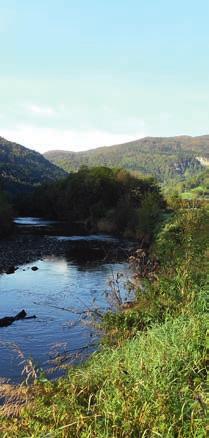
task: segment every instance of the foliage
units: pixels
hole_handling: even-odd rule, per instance
[[[203,279],[206,272],[205,267],[208,263],[207,259],[207,255],[209,244],[209,214],[207,208],[193,208],[180,209],[173,217],[172,221],[168,221],[161,230],[155,243],[154,248],[155,253],[161,260],[162,266],[167,276],[168,272],[168,269],[171,276],[178,272],[182,279],[185,277],[183,273],[185,269],[187,278],[191,278],[191,282],[197,282],[199,277]]]
[[[135,273],[132,282],[128,284],[129,288],[135,290],[136,301],[132,310],[127,310],[117,313],[108,312],[105,316],[104,321],[105,328],[108,329],[108,341],[114,344],[120,342],[121,338],[125,339],[133,336],[138,330],[145,331],[149,329],[152,324],[159,323],[163,323],[169,315],[175,317],[185,309],[197,302],[201,289],[208,286],[208,272],[209,224],[209,214],[207,210],[203,208],[197,209],[181,209],[169,216],[162,226],[148,254],[141,250],[136,251],[136,254],[130,258]]]
[[[209,169],[205,169],[204,171],[200,172],[196,175],[194,175],[183,182],[178,186],[178,191],[184,199],[204,199],[208,200],[209,198]]]
[[[152,236],[155,224],[160,213],[165,204],[158,188],[153,179],[149,178],[137,178],[129,174],[127,171],[119,169],[110,169],[106,167],[97,167],[89,169],[83,166],[78,172],[70,174],[67,178],[52,184],[45,185],[39,188],[30,199],[26,198],[25,205],[26,212],[29,210],[29,202],[31,202],[31,212],[36,215],[47,216],[67,221],[72,226],[75,224],[82,224],[85,230],[89,232],[94,231],[119,233],[129,236],[141,238],[145,236],[148,239]],[[20,208],[24,209],[23,203]]]

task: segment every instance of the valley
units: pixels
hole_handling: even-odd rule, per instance
[[[65,164],[53,163],[24,147],[2,140],[0,208],[0,293],[2,300],[0,319],[13,321],[10,325],[0,327],[1,373],[0,398],[0,431],[7,437],[43,436],[53,432],[58,437],[103,436],[104,419],[107,425],[106,437],[112,437],[112,431],[118,429],[118,438],[123,436],[124,418],[128,415],[126,422],[127,436],[143,436],[149,438],[156,431],[176,430],[179,437],[200,436],[206,437],[206,414],[202,408],[206,403],[206,334],[207,326],[206,303],[208,275],[209,219],[208,188],[209,171],[206,167],[208,137],[193,141],[186,137],[176,146],[176,140],[163,140],[147,145],[147,139],[142,141],[143,151],[139,152],[139,144],[104,148],[112,156],[109,161],[98,151],[88,151],[72,170],[68,168],[69,153]],[[19,312],[30,318],[14,319]],[[181,416],[186,403],[187,409],[183,424]],[[129,167],[123,152],[129,150]],[[91,166],[98,158],[103,165]],[[62,435],[63,428],[69,428],[69,433]],[[195,402],[197,393],[202,405]],[[92,154],[99,155],[91,161]],[[138,419],[143,412],[143,421]]]

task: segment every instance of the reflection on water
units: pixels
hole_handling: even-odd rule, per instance
[[[102,234],[94,234],[96,235],[90,234],[92,235],[83,235],[65,236],[49,236],[53,239],[55,239],[59,241],[73,241],[71,242],[78,241],[85,241],[89,242],[94,241],[98,241],[103,242],[101,241],[107,242],[111,242],[115,243],[120,241],[120,239],[115,238],[111,236]]]
[[[59,222],[56,221],[50,220],[43,219],[45,218],[35,217],[16,217],[14,221],[15,224],[20,226],[39,227],[46,227],[50,225],[53,225]]]
[[[103,310],[107,308],[107,302],[104,293],[109,279],[118,272],[124,272],[124,282],[128,274],[128,267],[126,263],[108,263],[91,261],[75,262],[66,257],[48,257],[41,261],[20,267],[13,275],[0,275],[0,295],[1,299],[0,316],[14,315],[24,308],[29,315],[36,315],[38,319],[17,321],[10,326],[0,329],[0,376],[17,381],[21,379],[21,360],[17,353],[17,349],[21,350],[26,358],[32,357],[44,370],[50,357],[49,352],[56,348],[62,352],[64,348],[75,353],[93,341],[97,335],[94,328],[80,321],[82,312],[93,307],[98,307]],[[35,273],[30,268],[35,265],[39,268]],[[122,294],[126,293],[122,286]],[[62,309],[70,309],[68,311]]]

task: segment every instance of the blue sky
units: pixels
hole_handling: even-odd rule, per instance
[[[42,152],[51,149],[83,150],[98,146],[119,143],[145,136],[194,135],[209,134],[209,0],[176,0],[172,2],[161,0],[35,0],[0,0],[0,135]]]

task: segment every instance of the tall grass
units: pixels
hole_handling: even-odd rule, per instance
[[[127,341],[123,346],[116,349],[108,348],[100,354],[96,354],[88,364],[79,368],[70,370],[67,377],[56,382],[39,383],[29,390],[35,398],[30,401],[28,406],[19,419],[5,419],[0,427],[5,438],[14,436],[23,437],[29,436],[38,437],[44,436],[59,437],[160,437],[164,438],[201,437],[206,437],[206,347],[205,343],[206,327],[206,316],[202,315],[184,315],[174,319],[169,319],[161,326],[155,325],[147,333],[139,334],[132,340]]]

